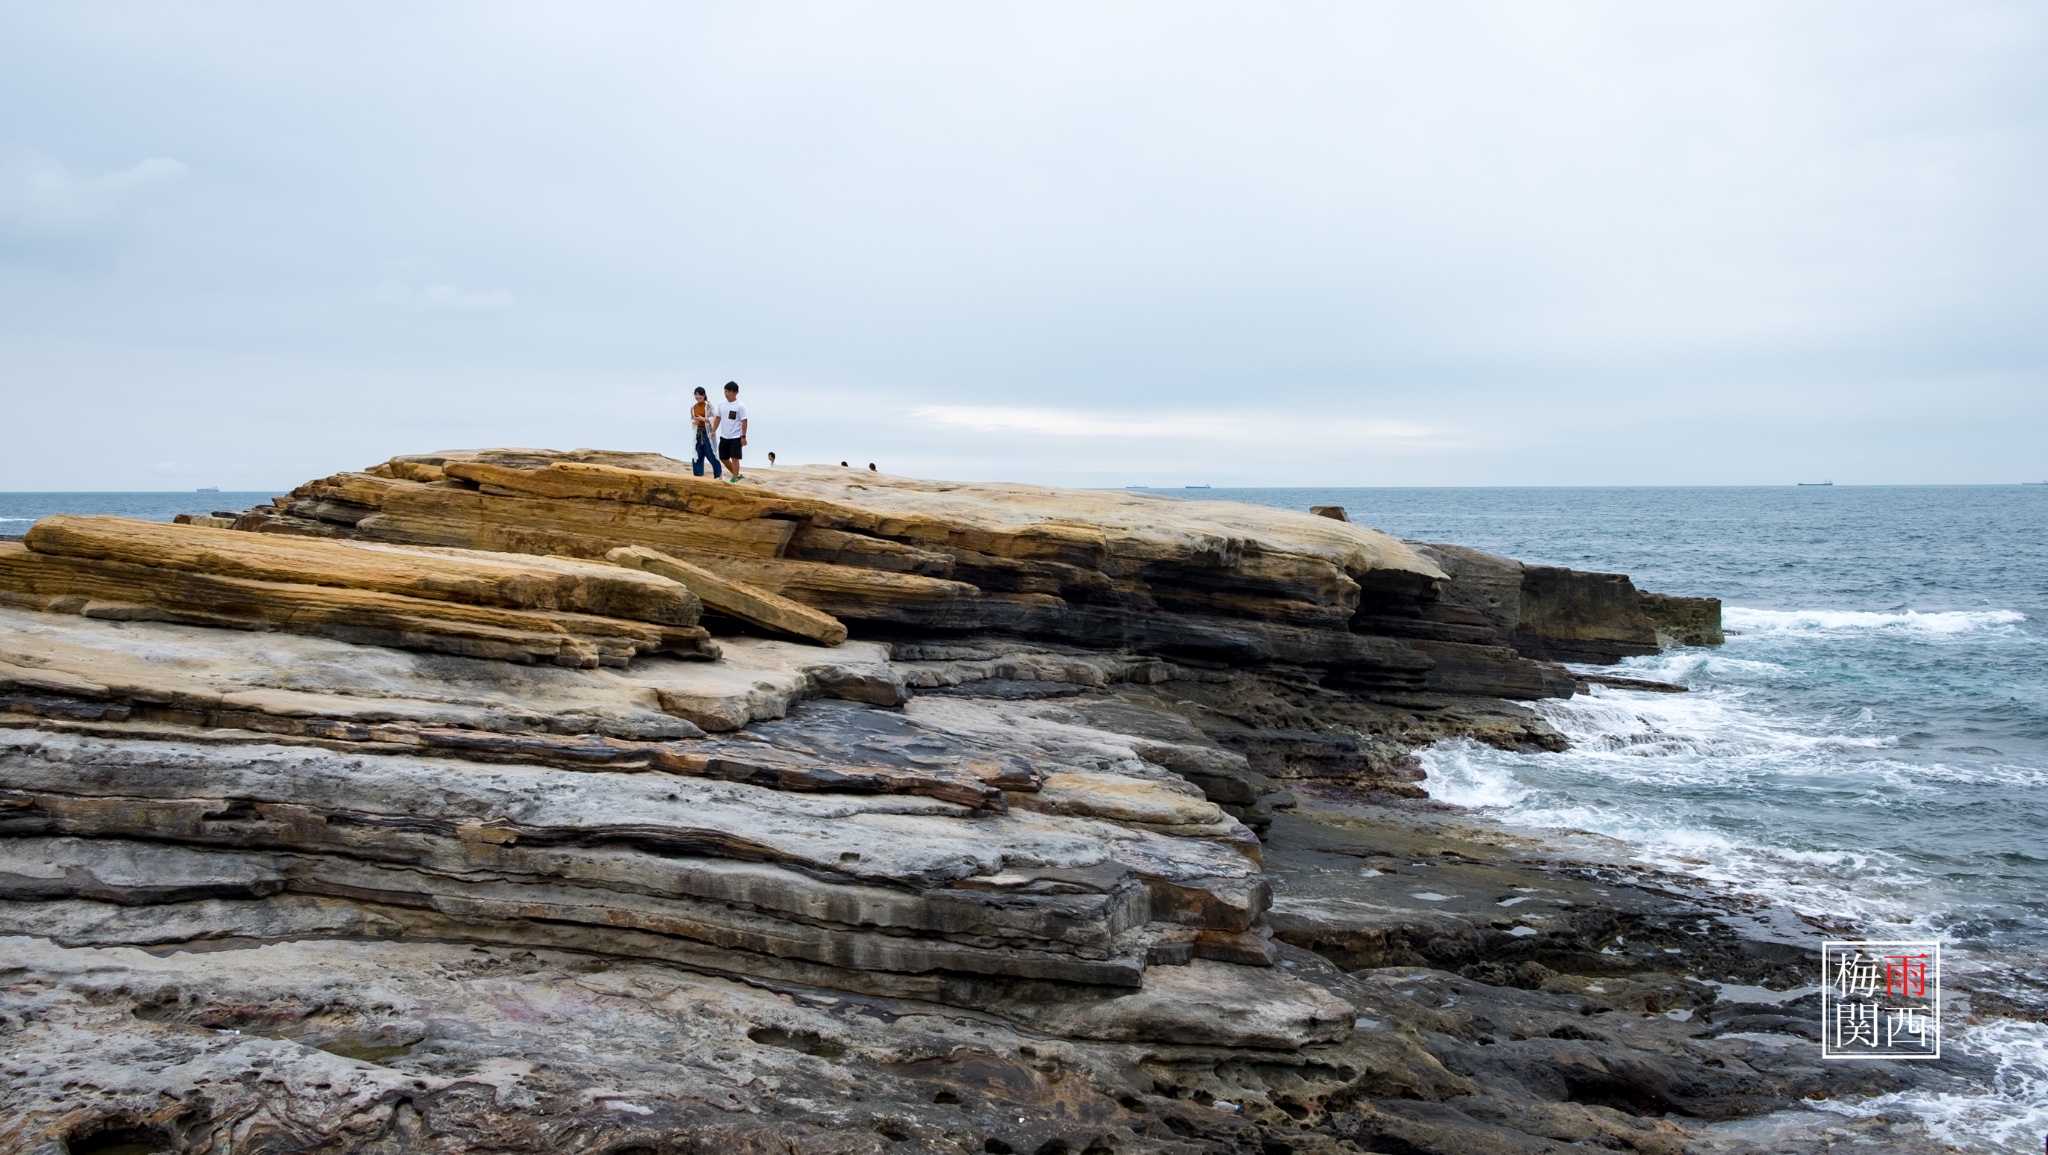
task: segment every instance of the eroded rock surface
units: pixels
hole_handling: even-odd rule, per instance
[[[1902,1089],[1970,1091],[1984,1064],[1824,1064],[1815,1060],[1802,951],[1747,934],[1739,914],[1501,834],[1461,826],[1433,808],[1307,796],[1267,844],[1278,913],[1292,912],[1273,969],[1202,963],[1164,968],[1111,1017],[1038,988],[1025,992],[1038,1017],[757,976],[740,979],[589,947],[410,939],[400,921],[362,926],[370,907],[318,898],[296,935],[213,940],[208,949],[65,944],[48,933],[0,938],[0,1148],[53,1153],[118,1137],[158,1150],[724,1151],[1523,1152],[1942,1151],[1908,1118],[1849,1120],[1797,1104]],[[88,871],[102,896],[10,900],[4,907],[107,936],[126,924],[101,913],[65,921],[77,907],[162,911],[288,900],[289,856],[246,856],[234,871],[203,855],[100,854]],[[30,865],[71,849],[23,838],[0,878],[51,896],[64,873]],[[1162,1039],[1155,1013],[1191,998],[1229,1038]],[[1351,956],[1359,930],[1398,935],[1415,950],[1407,963]],[[1301,1040],[1294,1007],[1346,1016],[1343,1034]],[[1356,892],[1348,882],[1368,869],[1386,884]],[[1347,939],[1308,950],[1294,944],[1318,933]],[[1284,973],[1278,986],[1242,980]]]
[[[1361,688],[1525,698],[1570,693],[1569,675],[1526,656],[1542,637],[1558,643],[1541,654],[1614,656],[1656,649],[1656,634],[1634,602],[1635,590],[1588,608],[1532,578],[1526,614],[1515,604],[1516,621],[1497,622],[1461,603],[1457,583],[1429,552],[1363,526],[1309,514],[1130,493],[925,481],[829,467],[801,467],[754,474],[746,486],[705,481],[660,455],[484,449],[395,458],[368,471],[316,480],[236,522],[244,530],[596,558],[618,549],[650,548],[842,620],[869,637],[899,639],[908,633],[997,631],[1021,638],[1241,664],[1296,663],[1326,670]],[[1565,586],[1600,590],[1607,575],[1578,575]],[[1592,647],[1565,645],[1585,634]]]
[[[1451,736],[1536,751],[1564,741],[1517,700],[1572,693],[1576,679],[1547,659],[1603,660],[1643,647],[1710,641],[1718,606],[1642,594],[1621,576],[1545,570],[1455,547],[1408,545],[1336,518],[1020,486],[954,485],[827,469],[782,470],[751,487],[701,483],[654,455],[496,451],[409,457],[315,482],[233,524],[163,527],[160,538],[58,523],[22,552],[103,575],[123,566],[160,609],[209,581],[288,583],[500,612],[580,614],[709,633],[695,660],[651,651],[562,665],[185,621],[21,600],[0,611],[0,1149],[13,1151],[866,1152],[1482,1152],[1922,1149],[1926,1137],[1904,1120],[1820,1129],[1796,1113],[1808,1098],[1978,1086],[1982,1070],[1814,1063],[1802,991],[1812,934],[1571,852],[1468,827],[1420,798],[1415,747]]]

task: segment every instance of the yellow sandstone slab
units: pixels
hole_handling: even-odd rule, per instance
[[[730,580],[738,581],[842,618],[891,621],[937,628],[971,628],[982,624],[981,607],[987,599],[978,587],[964,582],[873,569],[781,558],[745,558],[705,553],[697,558],[701,565]]]
[[[160,620],[243,629],[275,629],[356,642],[504,660],[582,667],[625,664],[639,653],[666,651],[715,658],[719,650],[701,627],[662,625],[594,615],[476,606],[353,588],[269,581],[161,568],[119,561],[36,553],[17,543],[0,543],[0,604],[111,619]]]
[[[787,498],[713,479],[596,464],[558,462],[539,469],[527,469],[483,462],[451,461],[443,468],[447,476],[536,497],[599,500],[651,505],[739,522],[768,517],[797,519],[832,524],[861,517],[858,510],[810,500]]]
[[[651,573],[684,585],[706,605],[719,612],[759,625],[836,647],[847,639],[847,627],[835,617],[793,600],[746,583],[723,577],[705,568],[641,545],[610,550],[605,558],[614,564]]]
[[[180,526],[113,517],[54,515],[38,521],[26,537],[27,548],[42,554],[105,560],[268,581],[353,588],[470,605],[588,614],[679,626],[695,625],[700,611],[696,597],[685,587],[656,575],[576,560],[495,553],[405,549],[379,544],[235,532],[192,525]]]
[[[670,552],[693,553],[707,550],[744,556],[775,557],[782,552],[799,523],[783,519],[735,520],[656,505],[604,499],[563,499],[506,492],[483,492],[446,484],[420,483],[358,473],[337,475],[306,487],[310,499],[337,501],[370,508],[374,513],[355,524],[365,538],[395,543],[594,558],[622,545],[644,544]]]

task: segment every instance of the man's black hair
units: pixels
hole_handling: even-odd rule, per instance
[[[728,381],[724,387],[725,389],[729,389],[734,391],[738,391],[739,387],[737,382],[733,381]]]

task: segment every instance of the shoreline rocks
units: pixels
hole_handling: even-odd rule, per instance
[[[46,1155],[130,1143],[162,1151],[1320,1152],[1737,1151],[1768,1121],[1768,1150],[1917,1150],[1929,1139],[1908,1120],[1801,1130],[1806,1098],[1982,1086],[1981,1064],[1820,1066],[1807,1051],[1811,933],[1599,856],[1476,826],[1421,798],[1415,748],[1452,737],[1534,752],[1564,743],[1523,701],[1575,693],[1577,679],[1550,659],[1596,660],[1714,636],[1718,603],[1641,593],[1624,577],[1539,568],[1451,546],[1406,544],[1336,517],[1021,486],[957,485],[827,469],[783,470],[762,486],[711,486],[650,455],[499,450],[407,457],[314,483],[223,528],[50,520],[5,559],[12,571],[119,585],[124,601],[18,577],[0,627],[0,1145]],[[335,638],[268,585],[417,601],[421,620],[517,613],[703,633],[689,658],[650,649],[568,664]],[[194,624],[233,582],[267,584],[232,621]]]

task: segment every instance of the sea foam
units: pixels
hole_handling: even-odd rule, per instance
[[[1813,1108],[1849,1117],[1866,1118],[1905,1110],[1920,1118],[1934,1141],[1967,1150],[1989,1150],[2030,1155],[2041,1150],[2041,1136],[2048,1131],[2048,1024],[1998,1018],[1962,1029],[1945,1042],[1944,1053],[1962,1052],[1996,1064],[1989,1094],[1962,1094],[1907,1091],[1858,1100],[1829,1100],[1812,1103]]]
[[[1901,630],[1930,634],[1953,634],[2018,624],[2027,620],[2026,614],[2008,609],[1952,611],[1927,611],[1772,610],[1730,606],[1723,609],[1722,622],[1728,632]]]

